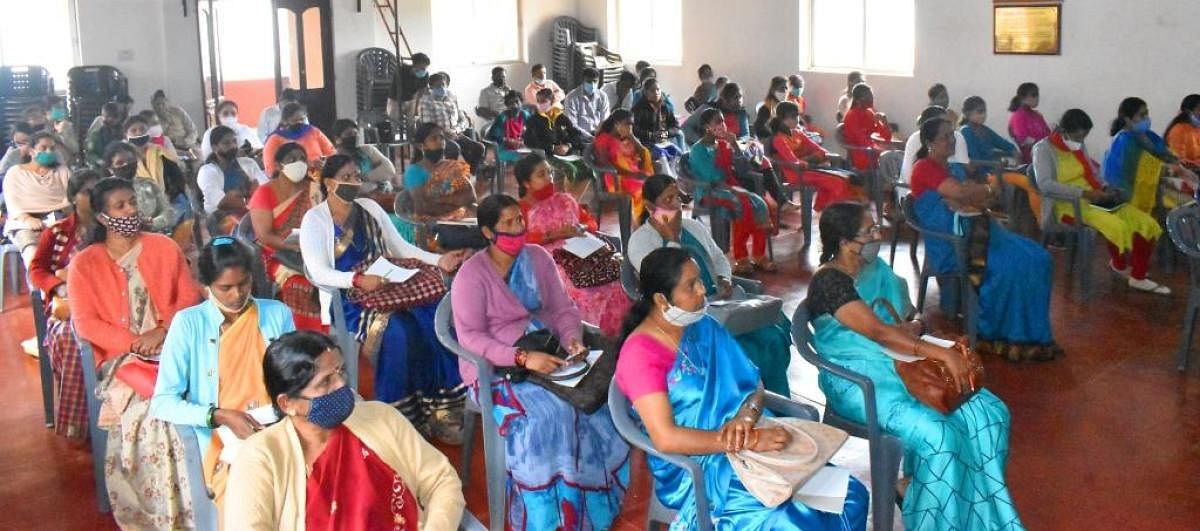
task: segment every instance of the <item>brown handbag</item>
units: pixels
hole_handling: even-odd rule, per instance
[[[969,386],[967,390],[960,390],[945,365],[940,361],[927,358],[911,362],[895,361],[895,368],[901,380],[909,392],[922,403],[946,415],[954,411],[984,386],[984,368],[978,355],[960,338],[956,338],[952,349],[958,352],[967,367]],[[889,302],[884,299],[877,299],[873,304],[882,305],[891,315],[897,324],[904,322]]]

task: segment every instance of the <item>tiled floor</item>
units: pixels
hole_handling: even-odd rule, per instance
[[[1052,305],[1055,331],[1068,357],[1048,364],[1016,365],[988,359],[989,387],[1009,404],[1013,421],[1008,481],[1018,508],[1029,530],[1198,529],[1200,520],[1200,354],[1187,375],[1178,374],[1173,366],[1187,286],[1185,266],[1171,275],[1153,271],[1177,291],[1170,299],[1132,292],[1109,276],[1098,256],[1094,263],[1095,295],[1083,304],[1069,283],[1063,256],[1058,252],[1056,285]],[[86,444],[68,443],[43,427],[36,361],[20,353],[19,342],[33,334],[27,298],[8,296],[8,310],[0,316],[0,374],[5,375],[0,412],[0,529],[115,529],[110,517],[96,513],[89,455]],[[795,257],[799,237],[782,237],[776,243],[782,272],[764,277],[771,293],[785,293],[788,311],[804,296],[817,249],[810,249],[803,264]],[[649,490],[642,457],[634,456],[635,475],[617,530],[642,529]],[[486,497],[482,479],[482,452],[474,455],[475,478],[467,489],[470,510],[486,521]],[[900,274],[912,275],[903,247],[898,258]],[[443,449],[457,465],[460,452],[455,448]]]

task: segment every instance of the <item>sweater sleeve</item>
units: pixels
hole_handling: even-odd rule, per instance
[[[94,278],[88,279],[87,261],[99,259],[91,257],[96,253],[86,254],[81,253],[72,260],[68,275],[68,290],[73,323],[80,337],[98,347],[110,355],[114,355],[130,351],[132,343],[137,336],[126,327],[114,326],[104,319],[98,302],[102,297],[114,295],[110,293],[100,293],[100,289],[112,289],[116,286],[106,286],[96,283]],[[96,359],[98,364],[106,360]]]
[[[1060,182],[1057,175],[1057,158],[1054,152],[1055,148],[1050,143],[1049,138],[1034,145],[1032,152],[1032,160],[1036,182],[1039,189],[1046,192],[1073,197],[1082,197],[1083,190]]]
[[[564,346],[582,337],[582,318],[578,308],[568,294],[554,262],[549,253],[541,246],[527,246],[525,251],[535,253],[531,258],[536,260],[536,274],[539,281],[543,304],[538,313],[540,318],[546,320],[553,328],[556,336]]]
[[[334,146],[325,134],[318,129],[313,128],[313,132],[316,139],[316,143],[319,148],[319,157],[329,157],[335,154],[336,151]],[[309,157],[313,157],[311,153]]]
[[[274,531],[283,527],[276,519],[277,510],[274,506],[274,470],[271,461],[270,451],[265,444],[254,444],[255,438],[251,437],[238,453],[234,466],[230,467],[228,483],[224,504],[224,529],[232,531]]]
[[[201,291],[197,282],[193,277],[186,259],[182,251],[173,240],[164,236],[160,238],[163,243],[161,252],[170,257],[171,262],[167,273],[171,275],[172,287],[172,297],[168,307],[162,310],[159,315],[161,326],[168,329],[176,314],[186,308],[197,304],[201,298]]]
[[[332,254],[332,225],[325,222],[329,219],[318,216],[318,209],[323,209],[327,216],[328,207],[319,205],[305,214],[301,224],[299,238],[301,253],[309,280],[319,288],[332,289],[351,289],[354,273],[339,271],[334,266],[334,258]]]
[[[46,293],[45,298],[49,298],[51,292],[65,282],[53,273],[51,259],[52,251],[56,237],[56,230],[48,229],[41,232],[33,258],[30,263],[28,272],[31,283],[38,289]],[[42,311],[35,307],[34,311]]]
[[[454,309],[454,326],[459,341],[465,349],[480,355],[497,365],[512,366],[515,362],[516,347],[499,342],[491,335],[487,321],[487,306],[486,297],[489,290],[482,278],[482,271],[469,260],[460,271],[451,287],[451,302]],[[491,267],[486,264],[481,265]]]

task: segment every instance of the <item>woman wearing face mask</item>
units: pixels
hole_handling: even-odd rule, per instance
[[[239,108],[237,103],[231,100],[222,100],[217,106],[215,110],[219,126],[224,126],[234,131],[237,139],[236,143],[239,150],[249,145],[249,155],[262,149],[263,145],[256,130],[239,122]],[[200,148],[200,157],[206,161],[213,151],[212,131],[218,126],[215,126],[206,130],[202,136]]]
[[[159,185],[147,177],[138,175],[139,161],[136,147],[124,142],[115,142],[107,148],[102,158],[103,169],[110,175],[129,181],[134,187],[139,211],[147,223],[146,227],[149,231],[161,234],[174,235],[177,228],[182,228],[181,223],[187,223],[184,212],[177,212],[174,204],[186,202],[186,196],[180,201],[171,201]],[[182,237],[182,231],[178,237]]]
[[[788,80],[781,76],[774,76],[770,81],[767,94],[757,108],[756,117],[753,127],[754,136],[764,142],[768,142],[772,135],[769,125],[770,120],[775,116],[775,111],[778,104],[787,100],[788,94]]]
[[[293,142],[281,146],[276,152],[275,166],[279,169],[268,183],[257,188],[247,205],[256,240],[262,251],[266,273],[278,287],[280,299],[291,309],[297,329],[323,331],[317,290],[304,275],[297,260],[290,267],[282,263],[276,253],[283,252],[293,258],[299,258],[300,245],[293,235],[300,227],[302,218],[312,206],[322,202],[320,187],[309,166],[304,148]]]
[[[278,128],[268,136],[263,149],[263,159],[266,173],[274,175],[276,171],[275,162],[275,152],[283,145],[289,143],[297,143],[304,148],[311,166],[320,166],[319,161],[331,156],[336,152],[334,146],[322,131],[308,124],[308,114],[306,106],[297,102],[290,102],[283,107],[281,114],[281,118]]]
[[[169,237],[141,232],[142,223],[131,182],[109,177],[96,184],[90,197],[97,221],[89,245],[72,259],[67,282],[72,320],[79,338],[92,344],[98,367],[83,367],[100,373],[98,389],[104,395],[99,424],[108,434],[105,474],[108,493],[117,524],[123,529],[169,529],[191,527],[189,494],[179,491],[186,469],[180,441],[170,425],[149,415],[150,400],[158,368],[145,360],[158,361],[166,334],[177,312],[198,302],[202,296],[181,250]]]
[[[734,161],[735,156],[742,156],[735,137],[728,130],[720,111],[708,108],[700,119],[705,126],[705,134],[689,151],[688,168],[693,178],[701,185],[697,187],[697,200],[706,205],[720,208],[732,221],[731,251],[735,266],[734,273],[751,274],[757,268],[773,273],[777,267],[767,256],[767,239],[774,230],[775,208],[774,199],[753,193],[742,186],[742,179],[735,168]],[[751,248],[748,254],[747,245]]]
[[[1009,157],[1015,160],[1020,158],[1021,154],[1017,146],[1005,139],[986,125],[987,113],[986,102],[980,96],[972,96],[964,99],[959,132],[967,150],[972,166],[982,165],[986,171],[998,173],[1003,181],[1024,191],[1029,202],[1031,211],[1035,219],[1041,216],[1041,196],[1027,175],[1018,171],[1005,171],[1001,166],[1000,157]]]
[[[1051,130],[1042,114],[1036,110],[1040,100],[1039,86],[1028,81],[1019,85],[1017,92],[1010,102],[1008,109],[1011,114],[1008,124],[1008,130],[1010,137],[1016,141],[1020,149],[1023,164],[1030,164],[1032,146],[1050,135]]]
[[[1195,173],[1180,164],[1179,157],[1171,152],[1162,138],[1152,131],[1148,108],[1145,101],[1135,96],[1122,101],[1110,130],[1110,136],[1114,137],[1105,158],[1102,174],[1107,184],[1122,191],[1124,199],[1143,212],[1150,213],[1157,203],[1159,182],[1164,166],[1174,174],[1190,183],[1190,188],[1182,190],[1190,193],[1197,184],[1198,179]],[[1163,196],[1163,206],[1169,210],[1187,199],[1168,194]]]
[[[56,141],[51,133],[43,131],[32,136],[29,141],[32,153],[31,160],[8,170],[3,179],[7,217],[3,232],[17,246],[26,265],[32,260],[40,235],[47,224],[66,215],[62,212],[70,206],[67,190],[71,173],[69,168],[59,160]]]
[[[417,147],[412,163],[407,166],[403,178],[404,190],[411,202],[411,213],[424,218],[447,219],[460,219],[469,215],[469,208],[475,204],[476,198],[469,167],[463,160],[445,158],[445,143],[441,127],[432,123],[424,123],[417,127],[412,139]]]
[[[729,299],[737,296],[732,283],[733,273],[730,262],[714,240],[710,229],[700,221],[684,217],[682,208],[683,202],[692,200],[682,194],[673,178],[662,174],[647,178],[644,190],[651,211],[644,219],[642,226],[631,235],[627,252],[630,262],[637,271],[642,269],[644,259],[654,250],[663,247],[679,247],[687,251],[700,267],[700,276],[708,297],[716,299]],[[762,370],[764,383],[768,390],[788,396],[787,368],[790,362],[789,347],[791,343],[790,322],[782,316],[778,322],[739,335],[735,338],[756,365]]]
[[[233,130],[224,126],[218,126],[209,131],[214,149],[197,173],[197,185],[202,195],[203,207],[210,220],[209,230],[213,234],[231,234],[237,223],[247,211],[247,203],[257,187],[268,182],[268,178],[253,159],[238,156],[238,134]]]
[[[818,166],[828,167],[828,152],[809,137],[801,125],[800,110],[792,101],[785,101],[776,106],[775,113],[769,124],[773,134],[770,140],[770,150],[774,155],[774,165],[779,168],[787,182],[794,184],[802,184],[816,187],[817,191],[812,210],[821,211],[828,205],[853,198],[863,197],[861,187],[852,186],[845,176],[821,171]]]
[[[247,439],[230,471],[223,522],[225,529],[307,529],[313,531],[348,529],[380,529],[450,531],[457,530],[465,508],[461,482],[446,457],[423,439],[414,427],[387,404],[373,401],[358,402],[346,378],[342,353],[328,336],[312,332],[295,332],[283,335],[266,349],[261,369],[274,411],[284,419]]]
[[[29,268],[29,282],[43,293],[43,307],[33,311],[43,311],[47,317],[46,344],[56,378],[56,410],[54,428],[56,433],[71,438],[87,437],[88,415],[84,391],[82,366],[70,319],[67,295],[68,266],[73,258],[83,247],[95,221],[95,215],[90,206],[90,191],[102,176],[93,170],[82,170],[72,175],[68,183],[67,193],[73,205],[72,213],[64,219],[51,225],[42,233]]]
[[[164,340],[160,371],[150,403],[150,414],[165,422],[194,427],[200,444],[205,482],[220,513],[223,507],[230,462],[219,460],[229,433],[243,441],[274,419],[271,402],[262,378],[263,356],[268,344],[294,328],[291,311],[279,301],[252,297],[254,254],[244,244],[229,236],[218,236],[200,251],[198,261],[199,280],[206,289],[207,301],[178,312]],[[219,427],[228,428],[228,433],[213,433]]]
[[[593,143],[594,155],[599,166],[608,166],[617,169],[617,175],[605,174],[603,186],[611,192],[620,191],[631,195],[633,219],[639,219],[644,211],[642,192],[643,180],[654,173],[654,167],[649,149],[644,146],[633,133],[634,118],[630,111],[618,108],[602,123]]]
[[[521,159],[521,154],[516,151],[525,148],[523,137],[526,121],[530,115],[529,111],[521,106],[521,94],[514,90],[510,90],[502,97],[505,109],[498,114],[485,134],[487,139],[495,143],[498,147],[498,157],[502,162],[511,163]]]
[[[375,183],[386,188],[398,187],[402,184],[397,178],[397,174],[395,166],[389,158],[383,155],[375,145],[369,144],[359,144],[359,128],[357,123],[350,119],[339,119],[334,122],[331,131],[338,153],[351,157],[357,162],[366,182]]]
[[[557,258],[556,250],[561,249],[568,239],[598,231],[598,224],[570,193],[556,191],[550,167],[541,155],[531,153],[522,159],[513,167],[519,190],[521,208],[528,230],[526,239],[527,243],[540,245],[555,256],[561,278],[569,296],[580,310],[584,321],[596,324],[606,337],[616,337],[620,330],[621,321],[630,304],[618,278],[603,284],[580,288],[572,284],[563,262]]]
[[[918,339],[919,322],[896,323],[886,306],[903,313],[911,308],[906,284],[877,255],[881,244],[880,229],[865,206],[854,203],[838,203],[825,210],[820,218],[821,266],[813,276],[806,303],[815,333],[813,344],[820,356],[873,380],[876,405],[882,429],[902,442],[906,474],[897,485],[906,530],[974,529],[1023,529],[1004,481],[1010,428],[1009,411],[1003,402],[987,389],[981,389],[948,416],[923,404],[908,391],[896,372],[894,360],[883,349],[920,356],[943,362],[960,388],[969,385],[967,370],[958,353]],[[863,422],[864,402],[858,386],[822,370],[817,381],[832,410],[853,421]]]
[[[355,302],[359,295],[381,289],[389,282],[386,278],[364,272],[377,259],[411,259],[440,268],[443,273],[453,273],[469,253],[462,250],[440,255],[424,251],[403,239],[381,207],[372,200],[360,197],[362,182],[357,164],[347,156],[335,155],[326,162],[321,174],[322,193],[328,199],[305,213],[300,229],[300,246],[308,277],[318,288],[323,323],[328,324],[332,290],[342,290],[342,303],[349,329],[362,344],[362,354],[375,362],[375,393],[378,400],[394,405],[421,430],[449,444],[457,444],[461,439],[461,414],[465,389],[459,376],[455,358],[436,338],[433,323],[437,302],[413,306],[405,310],[387,311],[376,310]],[[442,290],[444,286],[428,286],[429,290]]]
[[[969,288],[978,292],[977,326],[980,351],[999,355],[1010,361],[1049,361],[1061,355],[1063,350],[1055,343],[1049,319],[1049,309],[1053,263],[1048,252],[1037,243],[1008,231],[983,212],[995,197],[992,185],[960,180],[951,176],[948,169],[949,159],[955,148],[953,124],[943,119],[930,119],[923,124],[920,132],[921,148],[912,174],[911,185],[916,217],[923,226],[942,232],[965,234],[968,239],[966,260]],[[935,273],[951,272],[959,265],[951,243],[931,238],[925,241],[927,258]]]
[[[497,397],[497,410],[483,413],[504,415],[507,480],[507,528],[522,530],[558,529],[571,530],[610,528],[619,511],[627,487],[629,446],[618,436],[606,406],[587,414],[533,382],[498,378],[491,382],[478,382],[474,364],[460,360],[459,368],[471,393],[490,392]],[[517,348],[529,332],[549,332],[569,355],[581,355],[589,349],[584,347],[580,311],[568,296],[551,255],[540,246],[526,244],[526,228],[518,201],[506,195],[491,195],[481,202],[478,213],[481,232],[492,244],[466,261],[451,288],[455,330],[462,346],[501,367],[518,367],[541,374],[548,374],[567,363],[555,353]]]
[[[133,115],[124,122],[125,141],[136,149],[138,157],[136,174],[154,181],[174,203],[185,193],[185,180],[183,171],[176,158],[165,148],[153,142],[149,122],[141,115]],[[182,203],[176,203],[176,207],[182,207]]]
[[[1167,127],[1165,134],[1167,144],[1171,151],[1177,154],[1183,164],[1194,170],[1200,166],[1200,94],[1190,94],[1184,98],[1180,105],[1180,111]]]
[[[642,86],[641,97],[631,108],[634,119],[634,134],[643,144],[651,149],[652,158],[664,173],[670,173],[672,162],[680,157],[684,151],[678,121],[668,107],[664,95],[655,78],[647,78]]]
[[[701,465],[709,493],[718,492],[719,496],[711,497],[710,515],[717,528],[865,530],[869,495],[862,483],[852,478],[847,488],[845,505],[841,514],[823,513],[791,500],[773,508],[765,506],[744,487],[725,454],[745,450],[768,452],[784,449],[791,441],[791,433],[780,426],[754,427],[763,415],[764,390],[760,372],[718,321],[705,315],[706,301],[701,269],[685,250],[660,247],[646,257],[638,279],[641,297],[625,321],[623,344],[614,381],[630,399],[655,447],[661,451],[689,455]],[[659,502],[680,512],[673,527],[693,530],[699,525],[695,498],[688,473],[655,457],[648,458]]]
[[[150,138],[149,143],[161,147],[168,158],[177,162],[180,160],[178,152],[170,138],[166,136],[157,114],[152,110],[147,109],[140,112],[136,115],[144,119],[147,125],[146,131]]]
[[[1034,170],[1040,190],[1082,199],[1082,222],[1093,228],[1103,236],[1111,258],[1110,269],[1127,278],[1128,285],[1135,289],[1168,296],[1171,289],[1146,278],[1157,239],[1162,233],[1162,228],[1151,215],[1129,205],[1122,205],[1112,210],[1094,205],[1099,204],[1110,207],[1123,202],[1122,191],[1109,185],[1099,178],[1100,167],[1090,158],[1083,143],[1093,126],[1092,120],[1083,110],[1073,109],[1065,112],[1059,123],[1059,129],[1045,140],[1035,145],[1033,151]],[[1073,206],[1067,202],[1049,201],[1041,212],[1042,216],[1053,216],[1065,224],[1075,224]]]

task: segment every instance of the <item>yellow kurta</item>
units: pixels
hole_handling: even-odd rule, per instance
[[[1133,235],[1138,234],[1148,241],[1156,240],[1163,232],[1155,219],[1143,210],[1130,204],[1123,205],[1112,213],[1091,204],[1081,197],[1083,223],[1097,230],[1107,240],[1124,252],[1129,251],[1132,247]],[[1084,168],[1072,152],[1066,152],[1055,149],[1057,157],[1057,179],[1061,183],[1087,191],[1094,190],[1086,178]],[[1074,216],[1072,206],[1065,202],[1057,202],[1055,206],[1055,216],[1059,219]],[[1146,159],[1158,161],[1152,157],[1143,157]]]

